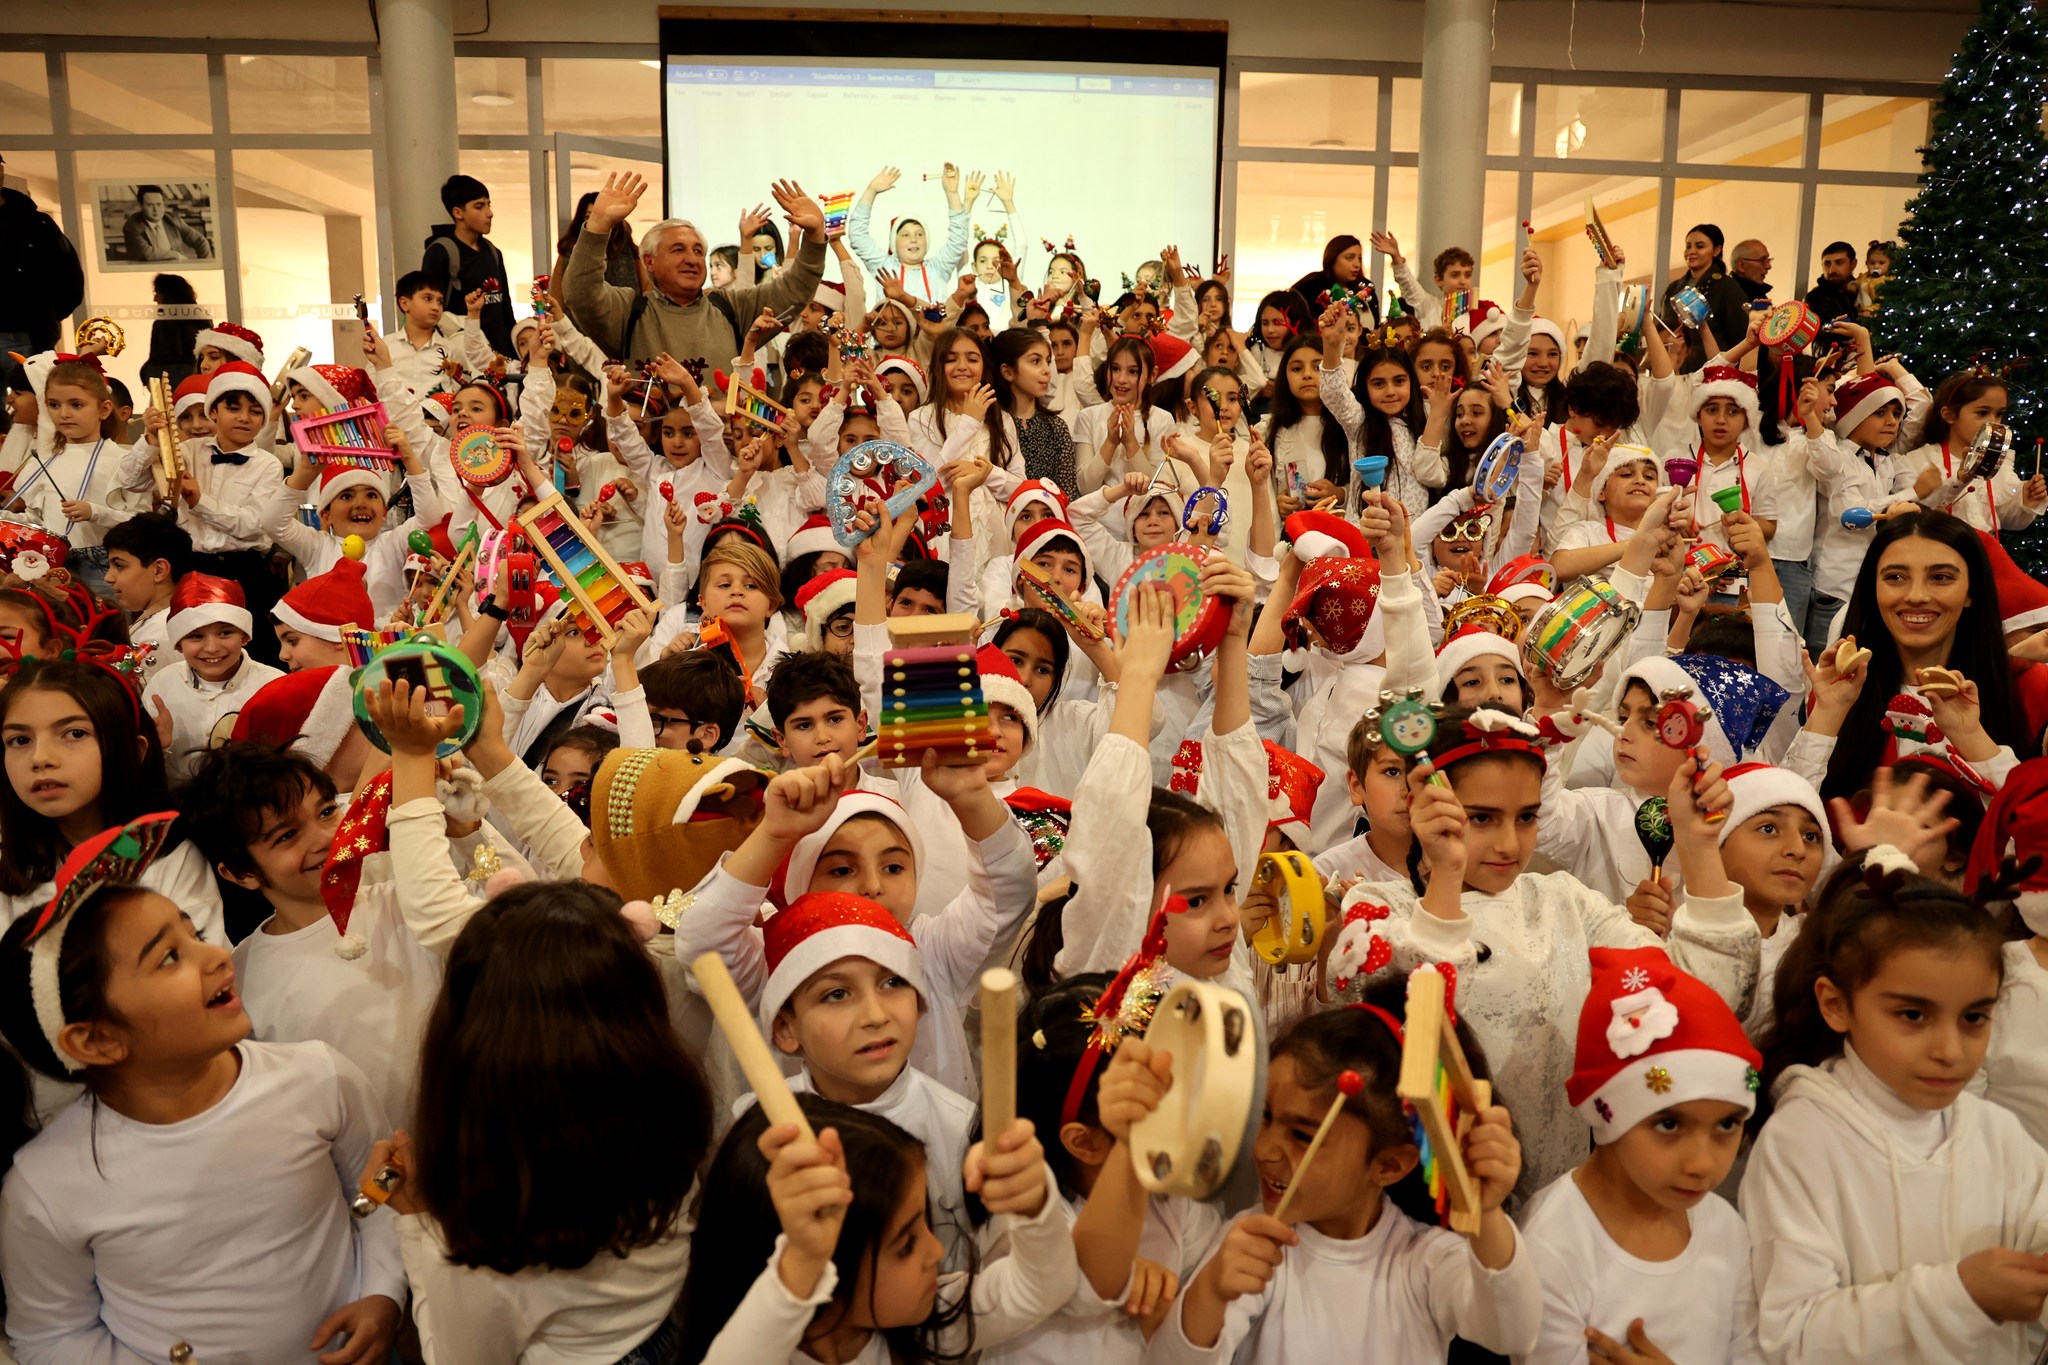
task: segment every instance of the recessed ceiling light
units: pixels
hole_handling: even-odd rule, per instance
[[[474,104],[492,107],[502,107],[514,105],[515,101],[513,96],[505,92],[494,90],[485,90],[474,93],[470,98]]]
[[[643,60],[639,63],[644,67],[657,70],[661,68],[661,62],[657,60]]]

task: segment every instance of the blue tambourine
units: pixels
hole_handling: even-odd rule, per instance
[[[1524,441],[1511,433],[1503,433],[1491,442],[1476,464],[1473,481],[1474,495],[1484,502],[1493,503],[1505,498],[1515,485],[1526,450]]]
[[[891,517],[901,516],[937,485],[937,473],[932,464],[910,448],[883,439],[865,442],[842,455],[834,466],[827,483],[827,514],[836,543],[851,551],[874,530],[860,531],[851,525],[868,493],[865,481],[876,478],[888,480],[907,475],[915,481],[910,486],[891,492],[886,499],[886,513]]]
[[[1184,504],[1181,522],[1183,529],[1190,532],[1204,532],[1210,535],[1219,535],[1229,522],[1229,512],[1227,500],[1222,490],[1212,486],[1197,487]],[[1213,496],[1216,508],[1209,518],[1206,527],[1194,525],[1198,503],[1206,495]]]

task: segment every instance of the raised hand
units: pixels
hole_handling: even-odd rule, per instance
[[[1848,801],[1837,797],[1829,803],[1842,851],[1847,854],[1885,844],[1896,847],[1923,866],[1940,865],[1948,836],[1961,822],[1945,815],[1950,792],[1930,788],[1928,775],[1917,774],[1900,784],[1887,766],[1873,772],[1869,810],[1859,821]]]
[[[866,188],[869,195],[878,195],[887,191],[896,185],[900,177],[900,169],[892,165],[885,166],[872,177]]]
[[[607,175],[604,184],[598,191],[586,220],[586,231],[604,234],[629,217],[636,208],[647,187],[647,181],[638,174],[630,172],[614,172]]]
[[[783,210],[789,223],[814,237],[823,237],[825,223],[822,205],[814,198],[805,193],[800,185],[793,181],[778,180],[771,186],[771,193]]]
[[[772,215],[765,205],[758,204],[751,209],[741,213],[738,222],[738,241],[743,250],[750,250],[753,237],[763,231],[771,221]]]
[[[1406,263],[1395,234],[1381,230],[1376,230],[1371,233],[1369,238],[1372,248],[1386,256],[1392,264],[1398,266]]]

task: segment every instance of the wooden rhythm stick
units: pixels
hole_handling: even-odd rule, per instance
[[[727,392],[727,414],[737,416],[769,431],[780,432],[782,418],[790,415],[790,409],[778,404],[734,375],[730,380]]]
[[[991,1143],[1010,1128],[1016,1118],[1016,1045],[1018,976],[1007,968],[992,968],[982,973],[980,986],[983,1135],[984,1143]]]
[[[172,496],[179,486],[181,464],[178,451],[179,439],[177,433],[172,389],[167,380],[159,376],[149,380],[151,404],[165,415],[165,425],[157,434],[159,450],[159,467],[157,474],[160,496]]]
[[[1021,581],[1029,583],[1046,603],[1051,611],[1083,638],[1094,641],[1103,639],[1103,631],[1078,612],[1074,604],[1054,582],[1045,569],[1026,558],[1017,565],[1017,576]]]
[[[1348,1099],[1355,1097],[1362,1092],[1363,1080],[1357,1071],[1347,1070],[1340,1073],[1337,1082],[1338,1092],[1302,1157],[1274,1211],[1274,1219],[1284,1223],[1291,1203],[1300,1187],[1306,1172],[1314,1160]]]
[[[699,992],[709,1005],[761,1108],[774,1125],[794,1123],[806,1140],[816,1137],[725,964],[716,952],[706,952],[695,959],[690,966]]]
[[[1401,1072],[1395,1089],[1411,1116],[1425,1177],[1440,1217],[1447,1213],[1450,1230],[1469,1236],[1478,1234],[1482,1214],[1479,1185],[1464,1164],[1461,1141],[1479,1111],[1491,1105],[1491,1085],[1473,1075],[1448,1012],[1445,979],[1432,965],[1416,970],[1409,979]]]
[[[444,621],[451,605],[457,581],[462,574],[474,566],[479,549],[479,543],[475,534],[467,536],[433,597],[429,602],[420,621],[420,629],[428,629]]]
[[[514,518],[528,541],[575,604],[574,611],[599,638],[607,652],[616,643],[616,622],[634,608],[652,610],[652,602],[590,533],[557,490]]]
[[[937,754],[939,762],[952,767],[983,763],[995,752],[972,642],[977,621],[970,613],[934,617],[900,618],[890,623],[891,648],[884,653],[882,714],[877,721],[883,767],[919,767],[927,750]]]

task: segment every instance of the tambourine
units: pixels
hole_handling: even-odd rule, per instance
[[[366,697],[385,681],[410,683],[414,691],[426,691],[426,711],[429,716],[445,716],[458,704],[463,712],[460,727],[437,745],[436,758],[448,758],[459,752],[476,733],[483,715],[483,689],[476,667],[460,651],[434,637],[422,635],[378,653],[351,678],[354,717],[363,734],[382,752],[392,752],[389,741],[371,719]]]
[[[840,457],[827,480],[826,499],[828,518],[836,542],[851,551],[880,525],[865,532],[854,529],[851,524],[871,490],[866,485],[870,478],[892,484],[897,477],[910,476],[912,485],[889,492],[885,505],[888,517],[900,516],[937,485],[936,469],[914,450],[894,442],[877,439],[860,444]]]
[[[1506,588],[1524,583],[1535,583],[1547,593],[1554,593],[1557,585],[1555,570],[1549,561],[1538,555],[1530,554],[1514,559],[1497,571],[1487,586],[1487,592],[1500,595]]]
[[[1173,595],[1175,636],[1168,666],[1182,672],[1193,668],[1220,643],[1228,626],[1232,604],[1226,600],[1205,595],[1199,585],[1200,570],[1211,552],[1204,547],[1185,542],[1176,542],[1152,548],[1139,555],[1123,573],[1113,591],[1110,610],[1120,640],[1127,634],[1134,587],[1153,585],[1166,587]]]
[[[1771,311],[1762,324],[1758,334],[1759,343],[1781,355],[1803,350],[1815,340],[1820,330],[1820,321],[1816,313],[1803,302],[1795,300],[1781,305]]]
[[[97,342],[100,353],[110,358],[120,355],[125,348],[125,333],[119,324],[107,317],[95,316],[87,319],[76,328],[75,343],[81,350]]]
[[[70,548],[68,541],[33,522],[12,517],[0,516],[0,572],[13,572],[17,556],[26,553],[40,554],[50,568],[63,567]]]
[[[1159,1003],[1143,1037],[1148,1049],[1173,1056],[1173,1084],[1156,1109],[1132,1125],[1129,1144],[1136,1175],[1149,1192],[1207,1200],[1226,1182],[1241,1153],[1248,1151],[1264,1097],[1264,1049],[1258,1037],[1253,1006],[1234,990],[1200,980],[1183,979]]]
[[[2012,446],[2010,429],[2001,423],[1987,422],[1978,432],[1970,445],[1966,458],[1970,471],[1969,478],[1990,480],[1996,476]]]
[[[1503,597],[1489,593],[1469,595],[1444,614],[1444,635],[1447,640],[1461,629],[1473,625],[1513,642],[1518,638],[1524,623],[1513,605]]]
[[[1629,285],[1622,291],[1618,313],[1620,328],[1620,349],[1631,353],[1639,342],[1644,329],[1648,326],[1652,302],[1650,290],[1647,285]]]
[[[1693,286],[1687,286],[1677,291],[1672,297],[1673,312],[1683,324],[1698,328],[1704,326],[1711,313],[1711,306],[1705,296]]]
[[[1517,479],[1526,450],[1525,441],[1511,433],[1503,433],[1492,441],[1480,457],[1475,467],[1472,486],[1476,497],[1485,502],[1499,502],[1511,492]]]
[[[1326,905],[1321,879],[1308,858],[1297,852],[1266,852],[1259,857],[1254,877],[1254,885],[1273,894],[1277,912],[1254,933],[1251,945],[1263,960],[1277,966],[1296,965],[1316,960],[1325,928]]]
[[[1599,667],[1631,634],[1641,618],[1641,606],[1621,595],[1606,580],[1590,574],[1565,585],[1554,600],[1540,607],[1528,624],[1520,642],[1522,657],[1528,667],[1545,675],[1561,690],[1568,693],[1589,679]]]
[[[488,487],[500,483],[511,474],[514,462],[511,450],[500,442],[489,427],[473,426],[466,429],[450,446],[451,461],[458,476],[473,487]]]

